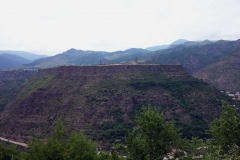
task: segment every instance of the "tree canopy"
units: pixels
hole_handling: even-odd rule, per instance
[[[127,148],[129,159],[135,160],[138,159],[147,160],[145,159],[154,160],[160,159],[162,160],[167,154],[171,152],[172,148],[176,147],[176,146],[181,138],[181,134],[179,132],[180,130],[176,127],[174,122],[173,121],[167,122],[165,120],[165,116],[161,113],[160,113],[151,108],[144,108],[140,114],[136,119],[137,124],[139,128],[140,129],[134,130],[126,137]]]

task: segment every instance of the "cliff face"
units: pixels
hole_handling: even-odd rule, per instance
[[[72,66],[38,70],[37,75],[23,85],[11,95],[15,98],[11,102],[7,103],[4,111],[0,112],[0,135],[2,136],[15,138],[23,141],[25,137],[34,136],[39,136],[43,138],[54,130],[54,126],[58,120],[63,121],[70,133],[73,130],[80,130],[95,140],[107,142],[112,142],[117,139],[123,139],[128,130],[135,126],[134,117],[142,107],[153,107],[160,111],[164,112],[168,119],[175,119],[178,125],[182,126],[184,135],[188,137],[193,136],[205,137],[204,131],[207,127],[207,123],[212,120],[214,116],[218,116],[221,109],[221,99],[227,100],[227,98],[209,85],[199,80],[192,77],[179,65],[118,65],[114,66],[86,66],[80,67]]]
[[[168,74],[173,73],[177,75],[187,76],[186,75],[186,73],[181,65],[109,65],[111,66],[106,65],[102,65],[100,66],[80,66],[82,67],[76,66],[65,66],[56,68],[42,69],[39,70],[39,74],[49,74],[54,75],[52,74],[57,74],[61,76],[70,76],[95,75],[99,75],[117,73],[134,73],[149,72],[160,73],[160,74],[165,72]],[[130,75],[135,75],[133,74],[132,74]]]

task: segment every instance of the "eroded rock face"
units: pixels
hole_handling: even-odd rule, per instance
[[[100,66],[80,66],[82,67],[76,66],[67,66],[55,68],[44,69],[40,69],[39,72],[41,74],[57,74],[63,76],[67,76],[72,75],[70,76],[77,75],[81,76],[84,75],[90,75],[94,74],[101,75],[115,73],[128,72],[132,73],[139,72],[152,72],[159,73],[164,72],[168,73],[175,72],[183,75],[182,73],[186,74],[181,65],[113,65],[107,66],[104,65]]]

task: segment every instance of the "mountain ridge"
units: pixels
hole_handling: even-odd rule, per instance
[[[20,51],[8,50],[0,50],[0,54],[5,54],[3,53],[8,54],[12,54],[17,55],[24,58],[29,60],[32,61],[38,59],[48,57],[45,55],[39,55],[37,54],[24,51]]]
[[[0,54],[0,69],[7,69],[16,67],[20,66],[24,64],[30,63],[31,61],[22,57],[21,57],[17,55],[12,54],[8,54],[2,53],[4,54]]]
[[[240,48],[236,51],[234,51],[234,53],[222,59],[221,60],[206,66],[207,67],[202,68],[202,69],[195,72],[193,74],[194,77],[202,79],[207,82],[216,87],[222,90],[234,92],[239,92],[240,90],[240,71],[239,73],[240,67]]]

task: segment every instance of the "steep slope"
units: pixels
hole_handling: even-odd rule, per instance
[[[15,67],[19,66],[23,64],[30,63],[31,61],[19,56],[11,54],[0,54],[0,69],[6,69]]]
[[[5,105],[9,102],[7,101],[11,101],[11,99],[9,99],[11,92],[20,86],[29,79],[34,76],[37,72],[35,71],[28,71],[20,70],[17,70],[13,71],[0,71],[0,110],[3,110]]]
[[[166,50],[156,51],[154,56],[150,59],[148,61],[150,64],[153,60],[154,63],[167,64],[180,64],[191,74],[196,71],[210,64],[218,61],[224,57],[227,56],[240,48],[240,40],[234,41],[221,41],[223,40],[212,43],[208,43],[205,45],[189,45],[191,46],[180,45],[173,48],[170,48]]]
[[[19,51],[5,50],[0,50],[0,54],[12,54],[17,55],[26,59],[27,59],[31,61],[35,61],[34,60],[47,57],[46,55],[36,55],[38,54],[23,51]]]
[[[175,119],[178,125],[183,126],[183,132],[186,137],[196,136],[205,137],[204,131],[207,127],[207,123],[217,116],[221,110],[221,99],[229,101],[228,97],[204,82],[194,78],[187,74],[180,65],[115,65],[113,66],[85,66],[79,67],[73,66],[45,69],[39,70],[38,74],[11,95],[14,99],[6,105],[4,110],[0,114],[0,133],[1,137],[6,137],[22,141],[26,138],[39,136],[43,138],[54,130],[54,126],[58,120],[62,120],[66,126],[68,131],[76,130],[80,130],[92,138],[99,141],[112,142],[123,139],[128,130],[135,126],[134,118],[140,108],[150,106],[164,112],[168,119]]]
[[[193,73],[193,76],[204,80],[205,81],[215,86],[220,89],[233,92],[240,91],[240,49],[235,52],[226,57],[225,57],[217,62],[216,62],[205,67],[200,70]]]

